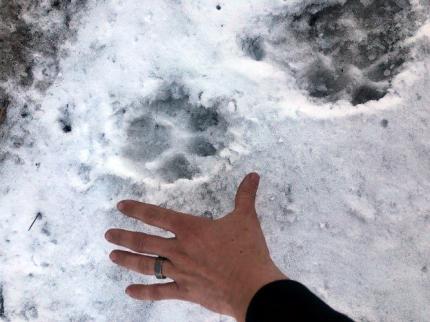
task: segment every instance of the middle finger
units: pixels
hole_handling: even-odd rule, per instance
[[[175,238],[165,238],[139,232],[129,231],[121,229],[110,229],[106,232],[105,236],[108,241],[114,244],[128,248],[136,252],[143,253],[158,255],[165,257],[171,257],[171,255],[174,255],[173,252],[175,244]]]

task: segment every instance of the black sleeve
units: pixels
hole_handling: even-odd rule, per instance
[[[248,307],[246,315],[246,322],[299,322],[304,321],[323,322],[329,321],[354,322],[350,318],[334,310],[326,304],[301,283],[290,280],[278,280],[268,284],[259,289],[252,299]]]

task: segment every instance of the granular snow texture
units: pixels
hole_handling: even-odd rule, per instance
[[[137,282],[155,282],[154,278],[129,272],[112,264],[107,256],[113,247],[104,240],[104,232],[112,226],[169,236],[166,232],[126,218],[114,208],[117,200],[131,198],[217,219],[231,210],[236,186],[247,172],[258,171],[262,178],[256,207],[275,263],[291,278],[301,281],[332,306],[359,321],[428,321],[430,314],[430,20],[429,0],[345,0],[309,1],[254,0],[212,1],[89,0],[53,1],[0,0],[0,321],[169,321],[233,321],[196,305],[180,301],[138,302],[124,295],[125,286]]]

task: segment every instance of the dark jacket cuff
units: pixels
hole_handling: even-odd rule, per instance
[[[290,322],[312,321],[316,322],[323,321],[334,321],[351,322],[352,320],[346,316],[334,310],[320,299],[301,283],[291,280],[278,280],[265,285],[254,295],[248,307],[246,315],[246,322],[277,322],[292,321]]]

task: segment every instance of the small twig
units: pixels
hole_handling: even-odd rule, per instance
[[[35,218],[29,228],[28,231],[30,231],[30,230],[34,224],[35,222],[38,218],[42,218],[42,213],[40,212],[38,212]]]

